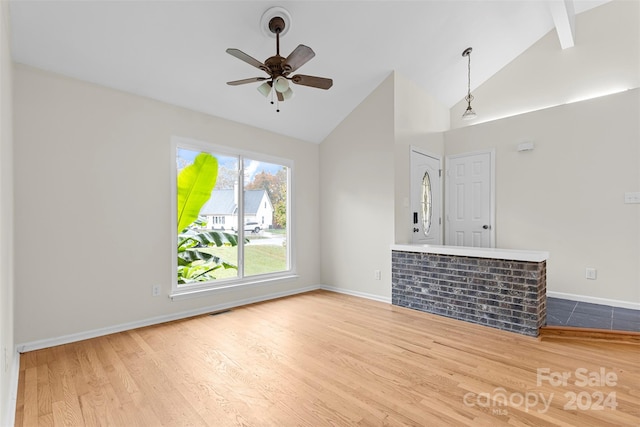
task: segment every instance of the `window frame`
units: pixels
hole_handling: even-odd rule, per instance
[[[295,258],[294,229],[295,220],[294,207],[294,164],[292,160],[247,150],[240,149],[185,137],[171,136],[171,174],[171,277],[171,291],[169,296],[173,300],[209,295],[214,293],[228,291],[236,288],[256,286],[275,281],[297,278]],[[288,268],[282,271],[249,276],[244,276],[244,243],[245,234],[244,227],[237,226],[238,242],[238,277],[223,279],[219,281],[204,282],[196,284],[178,285],[177,280],[177,264],[176,260],[177,234],[176,228],[177,218],[177,176],[176,157],[178,148],[236,157],[238,157],[238,191],[242,194],[238,194],[238,224],[244,224],[244,160],[248,159],[281,165],[287,168],[287,195],[286,206],[287,212],[286,243],[286,252]]]

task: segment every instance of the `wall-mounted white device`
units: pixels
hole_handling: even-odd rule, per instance
[[[530,151],[534,149],[534,143],[531,141],[525,141],[518,144],[517,149],[518,152],[526,151]]]
[[[625,204],[631,204],[640,203],[640,192],[626,192],[625,195]]]

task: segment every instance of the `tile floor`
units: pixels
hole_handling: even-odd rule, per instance
[[[609,306],[548,297],[547,300],[547,325],[554,326],[567,326],[589,328],[619,330],[640,332],[640,310],[627,309]]]

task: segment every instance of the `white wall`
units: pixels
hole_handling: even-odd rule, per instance
[[[445,132],[446,154],[454,154],[490,148],[496,148],[496,229],[497,247],[506,248],[549,250],[547,288],[551,291],[640,304],[640,204],[624,204],[624,192],[640,191],[640,89],[622,93],[538,111],[492,122]],[[531,140],[535,145],[534,151],[516,152],[517,143]],[[587,280],[584,273],[587,267],[597,268],[597,280]]]
[[[319,146],[210,116],[20,65],[14,67],[15,207],[15,279],[16,283],[15,336],[16,343],[29,343],[211,307],[245,301],[317,286],[319,279]],[[171,162],[170,138],[172,134],[269,154],[294,160],[294,230],[299,278],[200,298],[172,302],[168,297],[174,253],[171,244],[170,168]],[[151,297],[152,284],[162,284],[162,297]]]
[[[15,387],[17,383],[17,359],[14,349],[14,305],[13,296],[14,288],[13,265],[13,166],[12,162],[13,152],[12,121],[12,64],[11,59],[8,2],[2,1],[0,5],[0,361],[0,425],[13,425],[15,402]]]
[[[394,93],[394,77],[391,73],[320,145],[321,185],[320,189],[322,242],[321,249],[322,283],[341,291],[389,300],[391,292],[391,258],[390,247],[394,238],[394,128],[393,123]],[[381,270],[381,280],[374,280],[374,270]]]
[[[467,105],[463,99],[451,109],[451,127],[455,128],[531,111],[621,90],[640,87],[640,1],[615,0],[577,15],[575,25],[575,47],[561,50],[555,29],[551,31],[521,55],[473,91],[472,105],[479,117],[471,121],[462,121],[461,116]],[[481,50],[474,49],[474,58],[484,54]],[[474,69],[472,60],[471,77],[473,82]]]

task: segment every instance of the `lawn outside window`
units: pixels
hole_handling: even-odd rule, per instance
[[[292,161],[265,155],[243,151],[184,138],[173,137],[172,142],[172,187],[174,261],[171,298],[199,295],[213,291],[275,280],[295,276],[291,253],[291,187]]]

